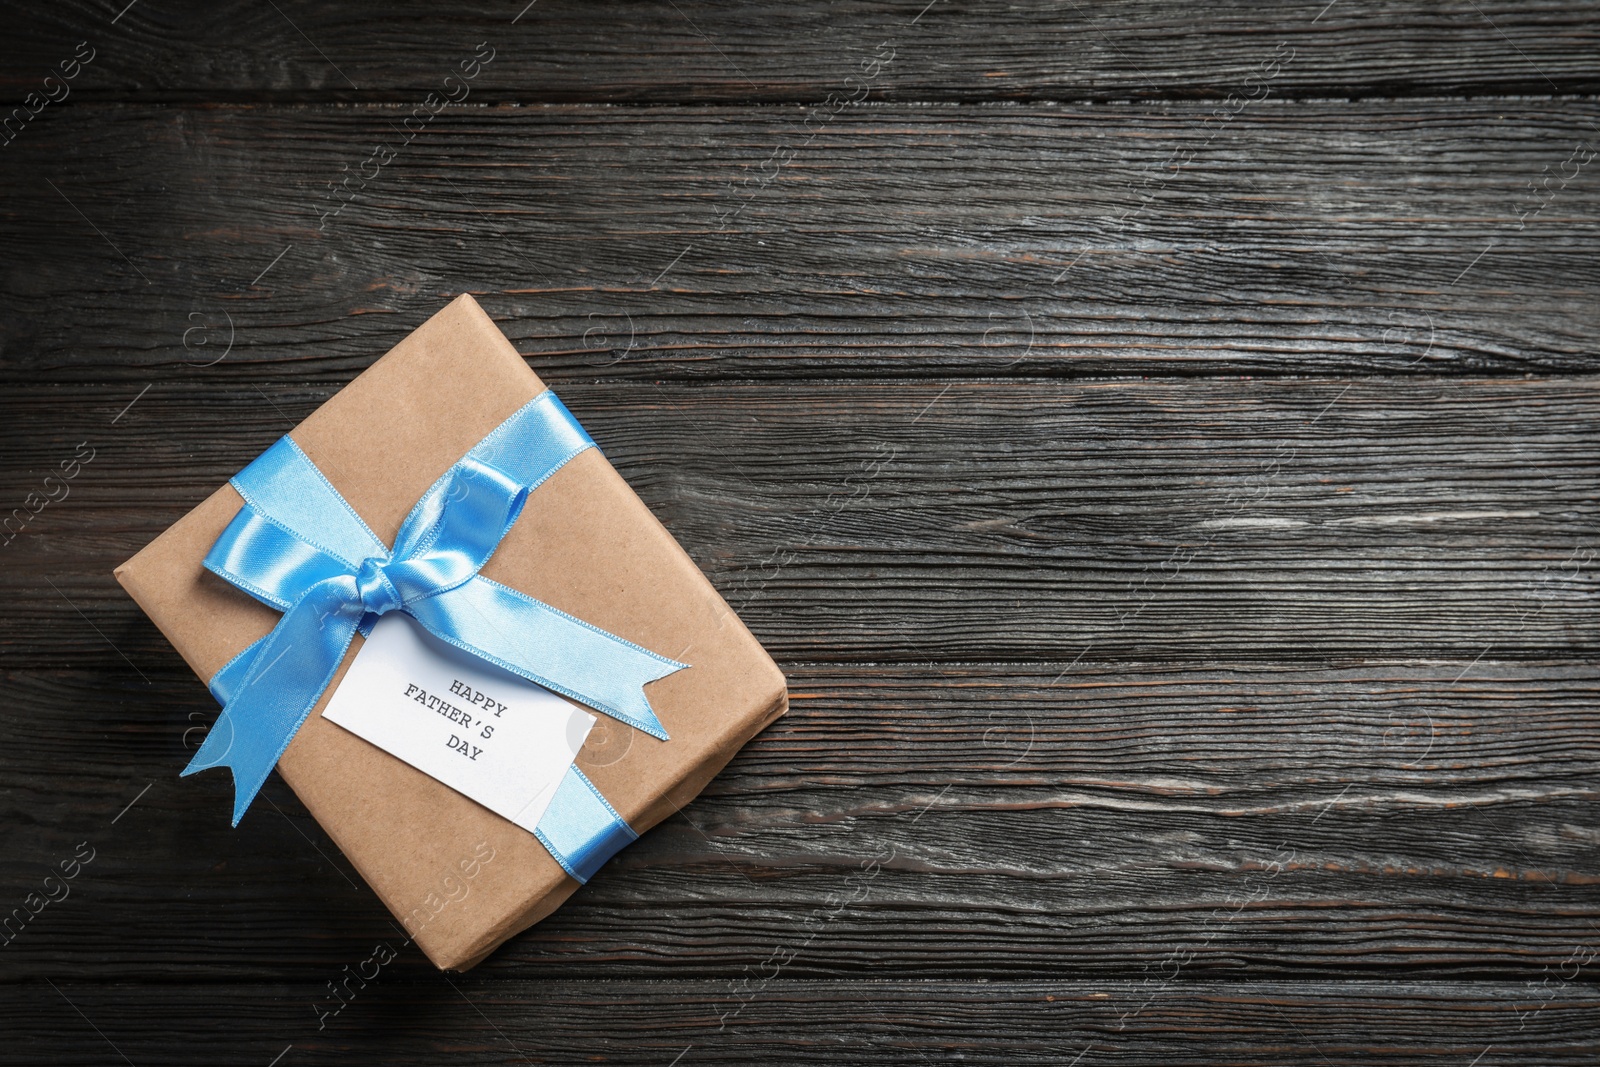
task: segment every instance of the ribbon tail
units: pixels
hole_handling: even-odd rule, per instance
[[[256,655],[268,640],[270,634],[255,642],[242,651],[214,674],[208,683],[208,688],[218,703],[226,707],[245,680]]]
[[[478,576],[447,592],[408,604],[405,610],[440,638],[516,674],[664,740],[668,736],[643,691],[644,685],[688,666],[617,637],[499,583]]]
[[[352,604],[353,580],[344,578],[318,584],[285,613],[271,634],[242,653],[213,679],[213,687],[225,675],[223,688],[233,687],[222,713],[182,775],[188,775],[217,766],[228,766],[233,776],[235,796],[232,824],[238,823],[335,673],[352,639],[363,611],[358,598]],[[238,675],[241,664],[248,664],[241,679]]]

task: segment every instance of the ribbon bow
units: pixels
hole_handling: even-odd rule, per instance
[[[204,567],[284,613],[275,628],[221,669],[209,685],[225,709],[183,774],[228,765],[235,784],[235,826],[335,674],[356,631],[368,634],[379,616],[398,609],[455,646],[664,740],[667,736],[641,687],[686,667],[479,575],[536,486],[594,443],[552,392],[546,390],[496,428],[427,490],[401,526],[392,549],[386,547],[295,443],[286,435],[231,480],[246,503],[206,556]],[[634,835],[588,781],[572,766],[537,833],[560,862],[580,879]]]

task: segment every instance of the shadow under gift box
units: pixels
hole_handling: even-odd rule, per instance
[[[601,713],[576,762],[633,829],[642,833],[690,801],[748,740],[787,709],[786,682],[777,667],[674,539],[595,448],[578,455],[537,488],[481,573],[618,636],[690,665],[644,689],[671,739],[663,742]],[[278,771],[438,968],[465,971],[510,937],[550,914],[579,886],[531,833],[322,717],[322,711],[363,641],[358,634],[329,686],[278,763]],[[295,427],[290,435],[386,545],[420,496],[485,435],[546,388],[476,302],[463,294]],[[204,681],[278,622],[279,613],[202,568],[202,560],[244,501],[226,484],[120,568],[115,576]],[[458,885],[471,873],[469,892],[446,905],[443,884]],[[229,819],[229,805],[212,796],[218,820]]]

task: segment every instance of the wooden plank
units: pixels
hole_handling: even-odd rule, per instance
[[[211,375],[348,377],[461,290],[471,290],[552,380],[979,375],[1497,373],[1594,371],[1600,198],[1595,195],[1600,112],[1592,101],[1293,103],[1267,100],[1224,123],[1199,104],[995,108],[871,106],[848,109],[809,135],[800,109],[563,107],[449,110],[401,149],[398,108],[76,107],[43,117],[0,156],[9,195],[0,222],[7,245],[34,249],[39,266],[11,272],[0,330],[9,376],[136,381],[157,370]],[[348,177],[347,202],[329,191]]]
[[[1593,448],[1600,379],[965,382],[561,386],[561,393],[615,463],[779,659],[885,662],[1068,661],[1078,657],[1206,662],[1220,656],[1262,660],[1412,654],[1469,662],[1476,656],[1593,656],[1597,647],[1595,524],[1600,503],[1600,457]],[[108,653],[107,637],[138,663],[167,647],[112,580],[109,572],[333,393],[332,386],[213,387],[177,373],[155,378],[142,399],[134,387],[13,387],[1,490],[18,506],[81,441],[98,451],[64,502],[43,509],[8,546],[0,573],[0,635],[12,664],[73,666]]]
[[[1065,973],[1198,978],[1391,974],[1530,979],[1558,967],[1600,922],[1600,839],[1593,822],[1600,768],[1600,672],[1593,664],[1483,659],[1474,664],[1386,661],[1304,668],[1235,663],[1198,669],[1093,662],[934,668],[789,664],[793,710],[746,749],[702,797],[627,850],[554,916],[504,947],[485,967],[492,974],[553,979],[741,976],[784,948],[786,976],[1047,978]],[[376,940],[400,938],[383,909],[276,777],[238,831],[227,828],[227,776],[176,777],[216,707],[170,653],[133,675],[107,655],[74,671],[9,671],[0,726],[28,742],[0,753],[7,819],[0,878],[21,895],[85,841],[97,852],[66,900],[50,905],[7,946],[0,978],[63,973],[113,980],[310,977],[362,959]],[[412,951],[406,973],[427,974],[427,964]]]
[[[1518,4],[1461,0],[1432,4],[1386,0],[1305,0],[1265,9],[1237,0],[1197,7],[1166,0],[1080,5],[1025,0],[1000,6],[968,0],[804,4],[610,3],[581,5],[467,2],[448,6],[398,3],[377,20],[360,4],[218,2],[190,11],[71,0],[12,20],[0,61],[0,92],[19,100],[87,37],[98,54],[72,87],[82,98],[338,100],[422,100],[483,41],[495,58],[471,84],[476,95],[490,100],[636,102],[820,100],[831,92],[923,101],[1156,98],[1256,91],[1255,73],[1277,94],[1300,96],[1593,93],[1600,84],[1594,7],[1565,0]],[[862,67],[874,54],[893,57],[886,65]]]
[[[115,1062],[188,1064],[267,1063],[282,1053],[282,1064],[348,1063],[355,1054],[383,1064],[603,1063],[653,1065],[846,1062],[924,1067],[928,1063],[1106,1065],[1127,1063],[1277,1065],[1287,1063],[1413,1065],[1526,1062],[1583,1067],[1593,1063],[1600,999],[1589,982],[1552,978],[1547,988],[1525,983],[1281,982],[1172,983],[1153,996],[1137,983],[1059,979],[1030,982],[765,981],[753,996],[725,982],[617,983],[494,981],[475,976],[407,980],[392,973],[393,963],[369,983],[318,1031],[318,1011],[339,1003],[320,984],[201,985],[196,983],[108,986],[62,980],[0,990],[17,1009],[3,1055],[15,1062],[99,1065]]]

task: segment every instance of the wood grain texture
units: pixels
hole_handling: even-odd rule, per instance
[[[970,382],[562,386],[561,394],[625,475],[779,660],[936,661],[1069,661],[1077,656],[1190,661],[1410,654],[1468,660],[1492,647],[1495,656],[1593,655],[1598,639],[1600,459],[1594,447],[1600,380],[1569,377],[1515,380]],[[329,396],[332,387],[213,388],[165,376],[125,415],[134,387],[15,387],[3,490],[17,503],[82,440],[99,450],[63,503],[45,508],[3,551],[0,587],[12,608],[0,620],[7,661],[68,666],[105,650],[105,633],[137,661],[166,647],[110,577],[111,571]]]
[[[0,209],[0,233],[33,255],[1,265],[0,372],[82,381],[176,372],[188,379],[288,375],[343,382],[458,292],[470,290],[552,380],[840,377],[1594,372],[1600,270],[1591,251],[1600,235],[1600,111],[1592,101],[1291,103],[1268,100],[1221,121],[1208,105],[924,108],[862,105],[808,128],[805,108],[450,108],[403,148],[400,108],[81,107],[43,116],[0,155],[0,177],[13,192]]]
[[[931,1063],[1127,1065],[1280,1065],[1285,1063],[1414,1065],[1535,1063],[1586,1067],[1593,1062],[1599,999],[1588,983],[1553,980],[1547,989],[1535,983],[1173,983],[1157,989],[1137,982],[1072,980],[990,983],[772,980],[747,1001],[726,983],[544,982],[433,978],[411,983],[386,971],[318,1032],[316,1006],[337,1003],[321,985],[301,984],[103,986],[66,982],[0,990],[17,1008],[0,1063],[86,1065],[128,1062],[187,1064],[243,1063],[326,1064],[417,1057],[456,1064],[581,1063],[676,1065],[761,1063],[923,1065]],[[239,1020],[229,1029],[204,1025],[211,1015]]]
[[[0,919],[80,846],[96,850],[72,888],[0,945],[0,1063],[885,1063],[1591,1065],[1599,1048],[1594,961],[1600,954],[1600,588],[1597,584],[1600,62],[1593,5],[1312,1],[1267,11],[1240,3],[684,3],[386,5],[65,3],[1,7],[0,258],[0,519],[85,446],[94,456],[0,555]],[[226,776],[177,777],[216,706],[108,572],[449,299],[473,291],[787,669],[793,707],[695,801],[623,853],[565,907],[467,976],[436,975],[276,778],[239,830],[226,829]],[[96,51],[60,100],[20,127],[12,109],[84,41]],[[342,1011],[329,990],[382,942],[400,955]],[[416,119],[480,42],[493,52],[462,102]]]
[[[378,16],[359,3],[252,3],[236,0],[177,8],[141,3],[112,22],[122,6],[71,0],[44,9],[7,3],[7,44],[0,52],[0,93],[19,100],[85,37],[100,51],[75,90],[84,98],[325,100],[422,99],[481,41],[497,51],[476,92],[493,101],[679,102],[684,101],[783,102],[870,90],[876,96],[913,101],[1154,98],[1237,93],[1265,58],[1293,56],[1273,83],[1277,93],[1303,97],[1587,93],[1600,89],[1599,20],[1593,6],[1570,1],[1421,3],[1386,0],[1308,0],[1265,8],[1236,0],[1199,7],[1166,0],[1087,4],[1027,0],[998,6],[975,0],[857,0],[819,5],[685,2],[527,3],[393,4]],[[867,78],[861,64],[883,41],[892,44],[894,60]]]
[[[706,979],[756,971],[777,950],[787,977],[880,976],[1009,979],[1067,974],[1321,977],[1364,974],[1529,977],[1559,966],[1600,922],[1600,830],[1593,819],[1600,776],[1600,673],[1590,666],[1483,659],[1474,664],[1382,661],[1301,669],[1247,664],[1191,669],[1145,664],[974,664],[932,668],[789,664],[793,710],[756,740],[699,799],[630,848],[557,914],[504,947],[482,970],[505,977]],[[43,766],[20,749],[0,756],[13,813],[1,876],[20,893],[84,839],[99,853],[67,899],[46,909],[5,950],[3,978],[21,982],[55,972],[127,981],[153,977],[300,978],[362,958],[373,940],[399,937],[383,909],[277,778],[238,831],[226,827],[227,776],[175,777],[216,708],[172,653],[149,659],[134,677],[109,649],[84,670],[10,672],[0,682],[13,706],[74,708],[75,717],[36,723],[34,745],[57,756]],[[417,955],[403,969],[422,977],[429,966]]]

